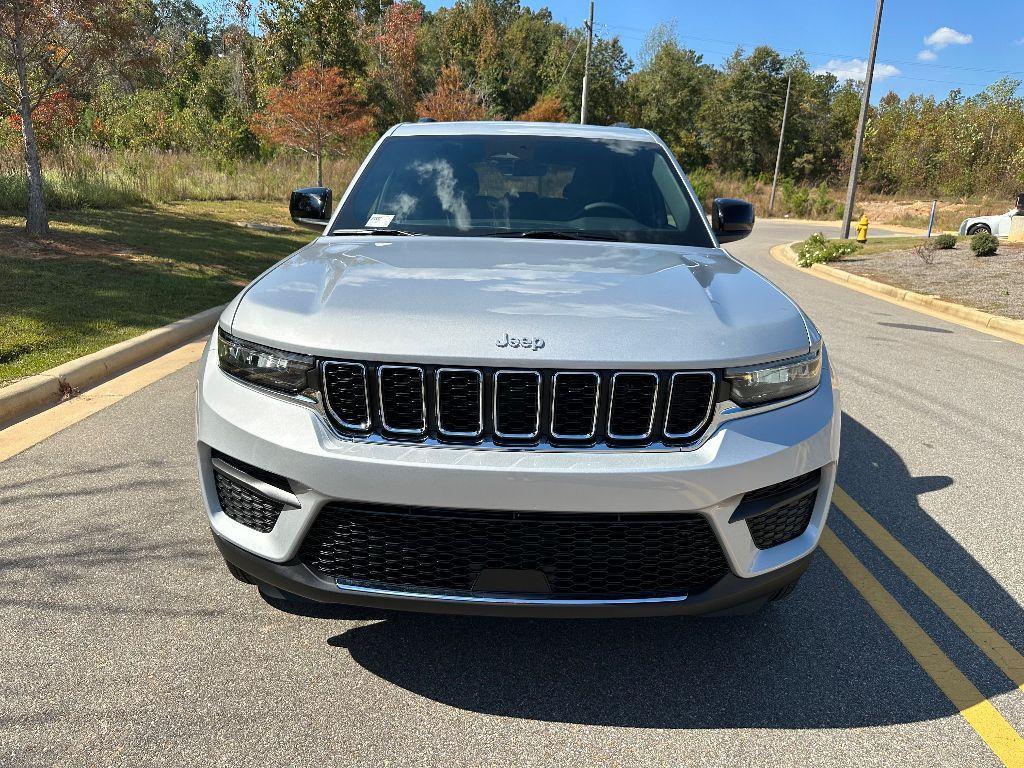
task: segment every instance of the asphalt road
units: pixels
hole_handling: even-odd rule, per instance
[[[211,541],[196,484],[192,444],[195,365],[190,365],[0,464],[0,765],[258,766],[669,765],[989,766],[1001,764],[980,733],[948,698],[830,557],[821,552],[794,596],[755,616],[724,619],[566,622],[453,618],[344,611],[288,613],[228,576]],[[822,328],[843,388],[845,412],[840,486],[1018,652],[1024,650],[1024,407],[1024,346],[965,329],[797,272],[770,259],[768,246],[808,235],[806,226],[760,221],[755,234],[732,250],[791,294]],[[1024,695],[940,609],[835,507],[830,527],[1013,729],[1024,733]]]

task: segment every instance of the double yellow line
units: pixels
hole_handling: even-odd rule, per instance
[[[923,629],[831,530],[826,529],[821,539],[821,547],[911,654],[998,758],[1007,766],[1024,768],[1024,740]],[[1020,690],[1024,692],[1024,657],[841,488],[836,486],[833,497],[834,505],[927,596],[957,625],[960,629]]]

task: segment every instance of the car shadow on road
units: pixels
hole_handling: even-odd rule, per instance
[[[826,556],[820,552],[794,596],[751,616],[730,618],[563,621],[452,617],[317,608],[313,615],[366,621],[328,639],[330,645],[347,651],[357,663],[385,680],[424,697],[462,709],[501,716],[568,723],[653,728],[842,728],[922,721],[952,715],[956,710]],[[1011,596],[918,505],[918,495],[949,486],[951,477],[911,477],[897,453],[861,424],[844,416],[844,467],[840,483],[855,496],[858,483],[885,478],[887,503],[869,509],[944,579],[952,573],[976,610],[1013,642],[1009,622],[1021,623],[1021,611]],[[1007,679],[998,691],[986,689],[988,696],[1015,688]]]

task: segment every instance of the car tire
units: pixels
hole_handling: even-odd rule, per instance
[[[252,585],[256,583],[248,574],[229,562],[224,562],[229,572],[234,578],[243,583]]]
[[[976,234],[981,233],[991,234],[991,229],[988,225],[982,224],[971,225],[967,232],[967,236],[972,236]]]
[[[800,577],[798,577],[782,587],[769,598],[769,602],[776,602],[784,599],[790,596],[795,590],[800,580]]]

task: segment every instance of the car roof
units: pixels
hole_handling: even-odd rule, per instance
[[[616,126],[600,126],[563,123],[527,122],[511,121],[462,121],[451,122],[402,123],[393,128],[391,135],[397,136],[446,135],[521,135],[554,136],[622,140],[657,143],[655,136],[649,130]]]

